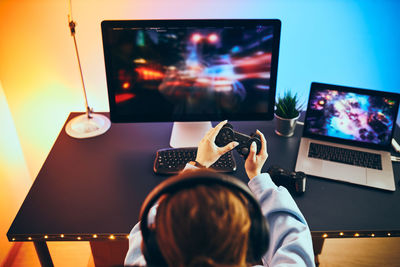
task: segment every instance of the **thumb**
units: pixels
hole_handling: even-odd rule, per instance
[[[256,143],[253,141],[250,147],[250,151],[248,156],[248,160],[249,159],[254,162],[256,161]]]
[[[232,142],[230,143],[225,146],[221,148],[220,149],[221,155],[222,155],[230,151],[236,147],[239,143],[237,142]]]

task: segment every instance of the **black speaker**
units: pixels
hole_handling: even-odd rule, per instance
[[[258,201],[248,187],[241,181],[234,177],[208,170],[201,169],[194,171],[187,171],[179,175],[170,178],[164,181],[154,188],[146,198],[141,208],[140,215],[140,227],[143,239],[142,247],[142,251],[148,266],[168,266],[163,257],[157,242],[155,231],[148,226],[148,214],[150,210],[163,194],[173,194],[179,191],[194,187],[198,185],[220,185],[226,187],[235,193],[240,192],[248,201],[249,214],[251,221],[248,244],[248,250],[246,259],[248,263],[252,263],[259,262],[268,249],[269,243],[269,227],[267,221],[263,215]]]

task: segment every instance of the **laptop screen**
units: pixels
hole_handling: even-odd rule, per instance
[[[391,141],[396,121],[399,103],[399,95],[397,94],[368,90],[323,84],[313,83],[311,88],[305,122],[304,135],[318,136],[351,141],[366,144],[372,144],[373,146],[386,147],[390,146]]]

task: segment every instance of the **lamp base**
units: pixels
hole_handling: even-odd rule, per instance
[[[76,117],[70,120],[67,124],[65,128],[67,134],[72,137],[80,139],[93,137],[98,136],[106,132],[110,128],[111,124],[110,120],[106,116],[99,114],[95,114],[91,113],[91,118],[88,118],[87,114],[83,114]]]

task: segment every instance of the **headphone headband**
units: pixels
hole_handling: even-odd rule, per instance
[[[251,205],[253,207],[251,217],[252,224],[250,232],[249,241],[257,243],[249,247],[250,256],[248,253],[248,260],[253,261],[259,261],[268,248],[269,240],[269,236],[268,225],[262,214],[260,206],[258,201],[248,187],[242,182],[236,178],[209,170],[200,169],[198,170],[194,170],[186,171],[176,176],[171,177],[157,185],[149,194],[144,201],[140,213],[140,229],[142,233],[144,247],[147,252],[149,250],[147,243],[149,239],[153,239],[155,238],[153,231],[148,227],[148,214],[150,210],[156,203],[163,194],[172,194],[185,189],[192,188],[198,185],[221,185],[232,190],[236,190],[244,195]],[[143,250],[148,265],[150,265],[147,253]],[[151,240],[152,246],[156,246],[156,240]],[[251,235],[256,235],[256,237],[252,237]]]

